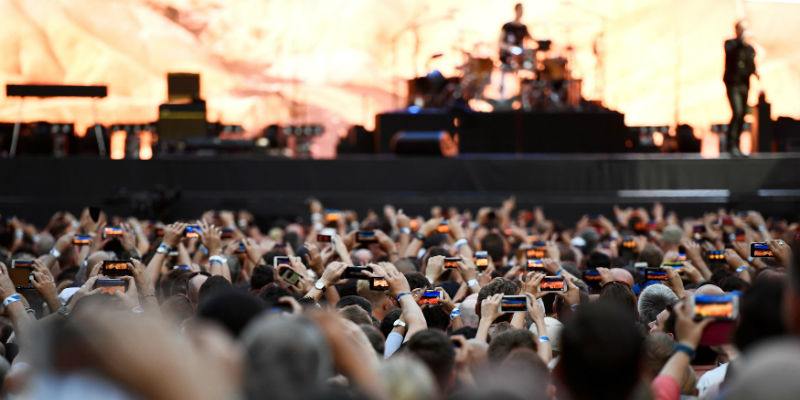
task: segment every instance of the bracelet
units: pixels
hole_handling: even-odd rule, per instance
[[[540,336],[539,338],[539,342],[541,343],[548,342],[548,343],[550,342],[550,338],[547,336]]]
[[[559,269],[555,274],[555,276],[561,276],[562,272],[563,272],[563,268],[559,268]]]
[[[35,310],[33,308],[29,307],[25,307],[25,309],[26,313],[30,314],[35,315]]]
[[[569,307],[571,307],[571,311],[575,312],[577,309],[579,305],[580,304],[574,304]]]
[[[455,247],[460,250],[460,248],[466,245],[468,245],[468,242],[466,238],[460,238],[462,239],[458,239],[455,243]]]
[[[744,271],[747,270],[747,266],[743,265],[742,265],[735,270],[736,274],[739,274]]]
[[[411,293],[410,291],[406,291],[398,294],[397,297],[396,297],[398,301],[404,296],[407,295],[411,295]]]
[[[6,307],[13,303],[21,300],[21,298],[19,294],[15,293],[11,295],[10,295],[3,300],[3,306]]]
[[[750,256],[749,255],[747,259],[748,263],[752,263],[755,259],[754,257]]]
[[[455,318],[460,316],[461,314],[460,310],[457,308],[456,308],[452,310],[450,314],[450,320],[454,320]]]
[[[467,286],[470,287],[474,286],[479,285],[479,282],[475,279],[474,278],[467,281]]]
[[[400,233],[405,234],[410,234],[411,232],[410,228],[409,227],[405,227],[400,229]]]
[[[426,237],[425,235],[421,233],[417,233],[415,236],[415,238],[419,240],[424,242],[424,241]]]
[[[67,318],[69,316],[70,310],[68,306],[64,305],[57,310],[57,313],[63,317],[63,318]]]
[[[158,247],[156,251],[157,253],[162,254],[167,254],[173,250],[174,249],[170,246],[165,244],[166,243],[161,243]]]
[[[209,264],[217,263],[221,264],[225,264],[227,261],[228,260],[224,257],[219,255],[217,255],[209,257]]]
[[[49,253],[56,258],[60,258],[61,254],[55,247],[51,249]]]
[[[323,216],[319,213],[314,213],[312,214],[311,215],[311,221],[313,222],[317,222],[321,221],[322,217]]]
[[[683,352],[691,359],[693,359],[695,354],[695,350],[691,347],[682,343],[676,343],[673,353],[674,354],[678,352]]]

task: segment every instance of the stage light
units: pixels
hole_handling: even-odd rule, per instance
[[[119,130],[113,131],[110,136],[110,159],[117,160],[124,159],[125,155],[125,150],[127,135],[127,131],[120,129]]]
[[[658,147],[662,146],[664,142],[664,134],[658,131],[653,133],[653,144]]]
[[[148,130],[143,130],[139,132],[139,159],[143,160],[147,160],[151,159],[153,155],[152,148],[152,133]]]

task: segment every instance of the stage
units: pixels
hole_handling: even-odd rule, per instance
[[[779,215],[796,219],[800,204],[800,153],[760,155],[745,159],[704,159],[694,155],[621,154],[615,155],[517,155],[501,154],[463,155],[457,158],[405,158],[387,155],[344,158],[333,160],[297,160],[270,158],[206,158],[202,157],[157,159],[146,161],[124,160],[116,161],[93,158],[34,158],[0,159],[0,194],[0,212],[5,215],[14,214],[44,225],[52,212],[65,208],[76,213],[85,205],[100,205],[113,213],[138,215],[142,218],[191,218],[211,208],[249,209],[262,221],[308,215],[305,200],[310,196],[319,197],[329,208],[380,209],[383,204],[391,203],[413,214],[426,214],[432,204],[451,205],[474,210],[483,205],[497,205],[509,195],[515,195],[520,207],[543,206],[550,216],[569,222],[586,213],[610,213],[612,204],[645,205],[657,200],[679,213],[697,213],[721,207],[758,209],[768,215]]]

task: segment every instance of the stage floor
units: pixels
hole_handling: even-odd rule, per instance
[[[94,158],[32,158],[0,159],[0,213],[17,215],[43,224],[55,210],[66,209],[76,212],[85,205],[100,205],[113,213],[144,217],[190,218],[212,208],[247,208],[264,221],[308,214],[306,200],[309,196],[319,197],[330,208],[352,208],[362,212],[370,208],[380,210],[383,204],[392,203],[410,213],[426,213],[432,204],[449,205],[475,210],[483,205],[497,205],[509,195],[515,195],[520,207],[544,206],[547,213],[565,221],[575,220],[585,213],[610,213],[612,204],[641,205],[661,200],[670,210],[693,214],[722,207],[759,209],[767,214],[796,218],[800,207],[800,153],[760,154],[745,159],[724,157],[708,160],[695,155],[632,154],[463,155],[457,158],[403,158],[389,155],[351,157],[332,160],[298,160],[267,158],[215,157],[174,157],[146,161],[130,160],[111,161]]]

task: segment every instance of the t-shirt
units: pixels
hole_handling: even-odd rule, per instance
[[[750,76],[755,72],[755,65],[754,61],[755,55],[755,51],[753,47],[745,43],[740,39],[730,39],[726,41],[724,46],[726,55],[725,62],[725,70],[723,79],[726,84],[748,84]]]
[[[519,24],[512,22],[505,23],[502,28],[502,41],[513,46],[522,47],[525,38],[531,36],[526,25],[521,23]],[[500,50],[500,58],[502,62],[507,64],[510,62],[512,54],[506,50]]]
[[[696,387],[698,391],[698,399],[709,399],[716,398],[719,392],[720,386],[725,378],[729,364],[725,363],[705,373],[698,381]]]

